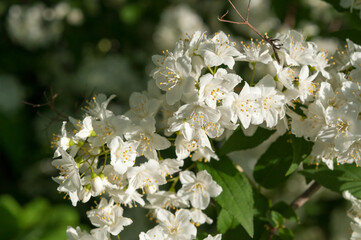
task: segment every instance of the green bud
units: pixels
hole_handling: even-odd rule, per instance
[[[70,139],[69,144],[69,146],[74,146],[75,144],[75,142],[74,141]]]
[[[83,157],[81,156],[79,156],[75,158],[75,160],[77,163],[81,163],[83,161]]]
[[[313,67],[309,66],[309,70],[314,72],[318,70],[316,68],[312,66]]]
[[[93,137],[97,135],[95,131],[93,129],[90,134],[91,137]]]
[[[82,147],[84,145],[84,141],[78,141],[78,144],[76,144],[80,147]]]

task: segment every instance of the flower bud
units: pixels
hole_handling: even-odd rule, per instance
[[[92,174],[91,181],[91,190],[92,196],[97,196],[101,194],[105,189],[104,178],[105,180],[104,174],[96,175],[97,174]]]

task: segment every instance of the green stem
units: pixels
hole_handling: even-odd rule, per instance
[[[159,160],[163,160],[163,156],[162,158],[160,151],[158,149],[157,153],[158,151],[158,156]]]
[[[255,67],[256,63],[251,63],[253,67],[252,78],[250,84],[250,86],[254,86],[255,71]]]
[[[213,76],[214,74],[214,72],[213,71],[209,66],[208,69],[211,73]]]
[[[177,178],[173,178],[173,182],[169,190],[170,191],[176,192],[175,191],[175,187],[179,179],[179,176],[175,177]]]

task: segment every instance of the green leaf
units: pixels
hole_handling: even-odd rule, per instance
[[[24,229],[29,229],[37,225],[41,222],[43,222],[47,221],[49,214],[51,211],[49,203],[44,199],[36,199],[26,205],[22,213],[22,216],[20,220],[21,228]]]
[[[323,186],[329,189],[340,193],[347,190],[353,195],[357,198],[361,199],[361,168],[353,164],[345,164],[343,165],[335,166],[333,171],[329,169],[325,166],[320,166],[314,169],[306,169],[300,172],[301,174],[310,179],[314,180]]]
[[[239,150],[243,150],[253,148],[259,145],[270,137],[275,131],[273,130],[269,130],[259,127],[256,131],[253,136],[249,137],[244,134],[242,129],[240,126],[225,143],[222,147],[219,152],[219,155],[225,155],[228,153]]]
[[[288,204],[282,201],[277,203],[271,208],[271,209],[279,213],[285,218],[289,220],[295,221],[298,222],[299,220],[297,215],[293,208]]]
[[[285,181],[289,175],[295,171],[298,167],[301,162],[310,154],[312,147],[312,143],[308,142],[302,138],[297,138],[294,136],[287,133],[277,139],[259,159],[255,166],[254,173],[254,177],[257,182],[266,188],[274,188]]]
[[[226,210],[223,207],[220,212],[217,218],[217,228],[218,232],[222,233],[222,234],[226,233],[229,229],[233,229],[237,227],[239,224],[237,220]]]
[[[0,225],[1,223],[0,231],[0,235],[2,239],[12,239],[16,236],[19,229],[18,223],[21,216],[21,208],[13,197],[8,195],[4,195],[0,197]]]
[[[294,235],[292,231],[290,229],[286,228],[283,228],[279,229],[279,236],[281,240],[292,240],[294,239]]]
[[[293,161],[292,146],[289,140],[289,135],[285,134],[277,139],[260,158],[256,164],[254,170],[254,179],[265,188],[273,188],[284,182],[287,178],[286,174],[291,166]]]
[[[254,233],[253,222],[253,202],[252,189],[247,179],[244,174],[238,171],[231,160],[224,156],[218,161],[213,161],[210,163],[203,163],[199,162],[197,163],[198,169],[202,170],[206,170],[213,178],[223,189],[222,193],[217,197],[215,198],[216,202],[237,220],[247,232],[252,237]]]
[[[269,222],[272,226],[276,228],[280,228],[283,227],[284,223],[284,217],[279,213],[275,211],[270,211],[269,213],[268,211],[267,217]]]
[[[266,214],[270,207],[270,203],[269,201],[265,196],[258,192],[259,191],[254,190],[253,192],[254,206],[254,215],[257,216],[266,216]]]
[[[300,163],[308,157],[311,152],[313,144],[312,142],[308,141],[307,141],[303,138],[298,138],[293,135],[291,135],[291,141],[293,153],[293,159],[291,165],[286,174],[286,176],[292,174],[298,167]]]

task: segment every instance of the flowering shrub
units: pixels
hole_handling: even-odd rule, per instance
[[[59,171],[59,175],[53,179],[59,184],[58,191],[69,197],[73,205],[100,197],[100,202],[86,214],[95,228],[89,233],[78,228],[69,227],[67,231],[69,239],[107,239],[118,234],[134,221],[123,215],[123,207],[145,207],[157,224],[154,228],[139,234],[139,239],[195,239],[197,235],[197,226],[215,221],[203,213],[214,199],[212,206],[217,208],[217,230],[223,234],[235,226],[242,225],[244,238],[269,239],[276,235],[292,237],[292,232],[284,226],[284,219],[297,219],[294,210],[303,204],[296,200],[290,205],[283,203],[270,204],[241,170],[225,155],[233,151],[256,147],[274,133],[280,136],[258,160],[253,173],[255,181],[264,188],[276,188],[304,163],[317,163],[303,168],[302,174],[309,180],[316,180],[309,191],[317,191],[319,184],[339,192],[347,190],[347,199],[360,198],[360,171],[356,166],[360,164],[361,130],[361,98],[360,75],[361,47],[348,40],[345,49],[332,56],[312,42],[307,42],[299,32],[291,31],[276,36],[282,46],[276,54],[268,43],[256,40],[246,43],[236,44],[223,32],[215,33],[212,37],[198,31],[177,42],[175,49],[153,57],[154,68],[146,91],[133,93],[129,100],[130,111],[118,116],[106,107],[115,96],[96,95],[84,108],[85,114],[82,120],[69,118],[70,124],[64,121],[60,136],[55,136],[54,144],[55,150],[53,164]],[[248,62],[251,72],[238,74],[235,67],[242,62]],[[260,79],[254,78],[258,67],[266,67],[268,72]],[[351,226],[356,234],[360,234],[359,220]],[[212,234],[203,239],[221,239],[221,235]],[[248,75],[253,75],[248,81],[244,80]]]

